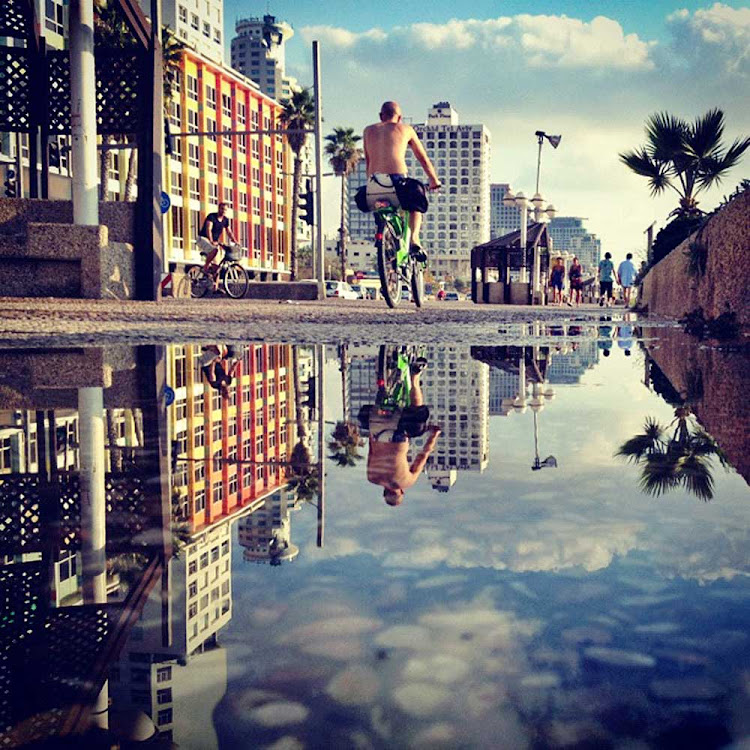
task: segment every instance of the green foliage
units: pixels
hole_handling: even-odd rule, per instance
[[[314,126],[315,116],[315,108],[314,99],[310,88],[304,88],[294,92],[291,97],[281,100],[282,112],[280,118],[282,126],[288,130],[308,130]],[[307,133],[296,132],[287,134],[288,142],[295,156],[299,157],[307,138]]]
[[[336,127],[331,134],[325,136],[325,152],[336,175],[344,177],[351,173],[363,156],[363,151],[357,146],[362,137],[355,134],[353,128]]]
[[[679,206],[673,213],[678,216],[692,216],[701,214],[696,198],[702,191],[720,182],[730,169],[736,165],[745,151],[750,145],[750,138],[739,138],[726,148],[723,143],[724,125],[724,113],[717,107],[689,122],[667,112],[655,113],[646,122],[646,144],[634,150],[620,153],[620,160],[635,173],[647,178],[652,197],[670,189],[679,195]]]
[[[699,307],[686,315],[678,321],[683,325],[685,332],[701,340],[708,338],[723,341],[733,340],[739,337],[741,330],[736,318],[736,314],[729,309],[715,318],[706,318],[703,310]]]
[[[359,427],[355,422],[341,421],[336,423],[328,445],[330,453],[329,458],[337,463],[341,467],[349,467],[353,466],[364,457],[358,450],[366,444],[360,433]]]
[[[653,244],[652,253],[652,263],[657,263],[665,257],[684,240],[701,227],[704,220],[700,215],[678,215],[658,232]]]

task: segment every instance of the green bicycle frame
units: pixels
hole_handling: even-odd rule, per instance
[[[408,406],[411,402],[411,390],[410,359],[407,353],[399,352],[396,364],[396,368],[399,372],[398,381],[390,392],[386,394],[379,407],[386,409],[393,409],[400,407]]]
[[[398,209],[388,206],[375,211],[376,220],[378,220],[378,226],[389,224],[392,228],[399,241],[399,247],[396,255],[397,267],[402,268],[408,264],[411,233],[409,225],[409,212],[403,209]]]

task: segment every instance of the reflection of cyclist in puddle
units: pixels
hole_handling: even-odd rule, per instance
[[[410,405],[393,409],[382,409],[376,406],[364,407],[360,414],[361,427],[369,430],[369,449],[367,465],[367,477],[370,482],[384,487],[383,496],[386,503],[395,506],[401,504],[405,491],[415,483],[422,471],[441,431],[438,426],[428,424],[430,410],[424,404],[420,381],[421,373],[427,363],[423,360],[419,360],[411,366],[411,376]],[[421,436],[429,430],[430,434],[422,450],[410,465],[408,459],[410,439]]]
[[[203,375],[210,386],[216,390],[220,391],[223,397],[227,398],[229,394],[229,388],[236,374],[241,360],[244,347],[236,347],[232,345],[225,346],[217,344],[202,347],[201,354],[201,368]]]

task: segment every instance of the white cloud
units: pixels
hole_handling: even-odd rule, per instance
[[[745,76],[750,75],[750,8],[734,8],[718,2],[709,8],[699,9],[691,15],[689,11],[682,9],[668,16],[667,21],[674,35],[676,50],[688,59],[700,64],[705,69],[713,70],[717,68],[727,73]]]
[[[618,21],[599,16],[588,22],[562,16],[531,15],[523,14],[513,18],[505,17],[484,20],[468,19],[454,19],[442,24],[419,22],[407,27],[397,27],[387,33],[378,28],[359,33],[332,26],[309,26],[302,29],[302,34],[307,41],[316,39],[342,49],[385,43],[394,51],[413,46],[430,51],[461,51],[475,56],[477,47],[486,53],[510,51],[514,55],[521,55],[526,64],[533,66],[557,66],[564,68],[647,69],[654,67],[648,53],[654,43],[641,40],[636,34],[625,35]]]

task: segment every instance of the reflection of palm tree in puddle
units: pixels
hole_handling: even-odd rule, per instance
[[[723,467],[728,468],[726,456],[713,438],[695,421],[689,406],[684,405],[675,409],[675,418],[666,428],[649,416],[644,425],[644,431],[622,444],[616,455],[642,466],[640,488],[648,495],[659,496],[680,487],[705,501],[713,499],[713,465],[711,459],[715,456]]]
[[[359,427],[356,423],[347,421],[338,421],[335,426],[328,447],[331,452],[329,458],[335,461],[341,467],[353,466],[364,457],[358,450],[366,443],[360,433]]]

